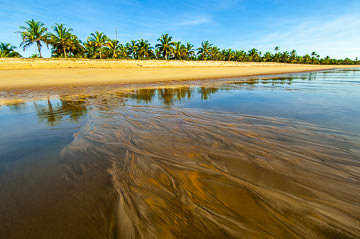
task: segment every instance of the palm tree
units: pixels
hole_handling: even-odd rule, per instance
[[[272,56],[271,52],[265,52],[264,56],[263,57],[263,61],[266,62],[271,62],[273,58],[273,54]]]
[[[16,47],[11,45],[12,44],[6,43],[0,43],[0,57],[21,57],[21,55],[17,52],[15,51]]]
[[[233,50],[231,49],[229,49],[225,50],[225,49],[221,51],[222,60],[229,61],[233,60],[234,57],[235,59],[235,55]],[[214,53],[215,49],[210,50],[212,51],[212,54],[214,54],[213,51]]]
[[[137,41],[133,40],[131,40],[130,43],[126,43],[126,48],[129,56],[133,58],[134,59],[138,58],[137,57],[138,48]]]
[[[237,50],[236,52],[235,50],[234,56],[235,54],[234,58],[235,60],[240,61],[247,61],[247,55],[245,51],[243,50]]]
[[[93,45],[95,48],[95,58],[96,56],[96,51],[99,51],[99,55],[100,59],[102,58],[101,55],[101,49],[107,44],[108,38],[103,32],[100,32],[96,31],[95,33],[91,33],[89,38],[88,39],[88,43],[89,45]]]
[[[178,60],[182,58],[186,54],[185,51],[185,46],[179,41],[174,43],[173,53],[176,60]]]
[[[118,40],[108,40],[106,45],[109,49],[112,55],[112,58],[115,58],[116,56],[116,54],[119,50],[121,43],[120,45]]]
[[[144,59],[153,55],[152,48],[147,40],[142,39],[137,42],[137,55],[141,57],[140,58]]]
[[[129,57],[126,46],[122,44],[120,44],[118,48],[119,48],[118,55],[119,58],[124,59]]]
[[[201,56],[201,59],[207,60],[206,59],[210,54],[211,49],[212,45],[213,44],[211,44],[207,41],[201,43],[201,47],[196,50],[198,50],[197,54]]]
[[[70,53],[68,54],[72,53],[74,57],[80,57],[84,56],[85,51],[84,46],[83,46],[81,41],[75,35],[71,34],[70,40],[70,44],[67,45],[67,51]]]
[[[16,33],[20,33],[22,37],[22,42],[19,47],[23,47],[24,52],[26,48],[30,46],[34,43],[36,43],[40,58],[41,56],[42,58],[41,51],[41,46],[42,48],[41,42],[48,44],[49,34],[48,32],[47,34],[47,29],[42,22],[33,20],[25,22],[28,26],[20,26],[20,29],[24,31],[19,31]]]
[[[164,59],[168,60],[168,54],[172,52],[174,44],[176,43],[172,42],[172,37],[167,34],[164,34],[160,36],[161,37],[156,40],[160,42],[154,46],[159,49],[159,50],[162,54]]]
[[[280,50],[279,46],[276,46],[274,49],[275,53],[279,52]]]
[[[214,60],[219,60],[221,59],[221,55],[220,48],[216,47],[218,46],[214,46],[212,47],[211,47],[210,51],[211,59]]]
[[[187,43],[185,47],[185,51],[187,59],[188,58],[190,58],[195,55],[195,51],[193,47],[195,46],[193,45],[188,42]]]
[[[248,53],[249,59],[251,61],[257,62],[260,61],[261,53],[262,52],[259,52],[256,48],[252,48]]]
[[[55,26],[53,28],[55,34],[51,34],[50,38],[50,42],[53,46],[54,50],[54,52],[58,51],[62,52],[62,53],[65,58],[67,57],[66,52],[66,50],[70,48],[73,43],[72,39],[73,40],[71,32],[74,29],[70,28],[68,29],[63,25],[65,24],[55,24]]]
[[[290,54],[288,51],[284,51],[281,55],[281,62],[285,63],[289,62]]]
[[[290,53],[290,63],[296,63],[297,55],[297,53],[295,49],[293,49]]]

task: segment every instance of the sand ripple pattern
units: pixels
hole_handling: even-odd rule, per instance
[[[265,118],[218,112],[209,112],[191,109],[173,109],[150,106],[130,106],[108,109],[109,103],[102,104],[97,101],[89,114],[89,120],[75,137],[73,143],[64,148],[63,152],[66,180],[74,180],[85,175],[89,179],[94,175],[110,175],[113,190],[117,193],[118,197],[113,213],[106,237],[115,238],[360,238],[360,159],[358,139],[342,133],[295,122],[272,118]]]

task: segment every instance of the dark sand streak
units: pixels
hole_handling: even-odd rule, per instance
[[[221,87],[227,87],[231,83],[193,89],[189,86],[176,88],[114,89],[106,94],[106,89],[100,94],[59,95],[61,103],[52,105],[55,116],[46,111],[50,106],[48,97],[47,107],[34,103],[38,115],[52,126],[56,125],[52,118],[63,119],[86,115],[86,120],[73,136],[73,141],[62,148],[61,153],[56,149],[46,152],[40,147],[37,153],[24,157],[8,171],[0,171],[0,238],[360,238],[360,147],[359,136],[355,133],[292,120],[197,109],[171,107],[175,99],[188,98],[197,90],[201,91],[201,98],[206,98]],[[140,104],[151,102],[157,95],[162,106]],[[57,133],[52,131],[42,142],[50,139]],[[236,82],[238,88],[250,82]]]
[[[217,112],[195,111],[187,109],[177,110],[158,107],[133,107],[129,106],[119,111],[108,109],[94,114],[72,143],[63,150],[64,155],[71,155],[64,163],[67,171],[66,178],[75,180],[79,177],[107,176],[102,172],[110,174],[113,187],[117,194],[117,204],[112,219],[111,236],[119,238],[240,238],[355,238],[359,237],[360,199],[359,179],[356,175],[360,168],[358,151],[345,150],[349,148],[359,149],[358,142],[339,136],[333,136],[317,130],[310,125],[298,123],[295,128],[292,122],[279,119],[255,117]],[[108,107],[99,105],[102,100],[97,99],[92,104],[101,109]],[[93,188],[97,195],[99,188]]]

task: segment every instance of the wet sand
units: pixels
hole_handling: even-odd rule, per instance
[[[270,117],[258,117],[231,113],[186,109],[172,109],[154,106],[124,105],[126,91],[89,97],[80,104],[78,95],[73,98],[72,102],[90,107],[89,118],[79,131],[73,135],[73,141],[58,152],[42,153],[42,157],[30,163],[21,163],[9,174],[0,174],[1,235],[9,238],[178,238],[360,238],[359,220],[360,216],[359,141],[346,133],[299,122]],[[63,98],[71,102],[71,96]]]
[[[352,131],[292,119],[222,111],[206,108],[171,107],[177,99],[189,100],[196,91],[201,98],[207,98],[219,88],[231,95],[226,89],[234,83],[237,87],[256,86],[255,79],[224,84],[212,82],[206,87],[200,86],[192,91],[191,86],[183,85],[118,88],[112,86],[91,88],[73,95],[65,88],[48,91],[42,101],[31,102],[37,91],[30,90],[0,101],[1,111],[6,112],[8,107],[14,107],[8,114],[17,115],[25,126],[18,125],[19,129],[6,126],[2,127],[0,155],[12,161],[8,169],[0,166],[0,238],[216,238],[360,238],[360,138],[356,130]],[[313,83],[302,88],[288,85],[291,81],[285,79],[272,81],[268,79],[260,80],[269,85],[273,85],[274,94],[281,94],[275,88],[282,86],[286,92],[291,88],[296,92],[303,90],[308,93],[315,88]],[[331,84],[335,84],[331,73],[297,80],[310,83],[328,77]],[[65,125],[67,121],[77,122],[77,127]],[[31,119],[29,112],[36,117],[32,124],[26,125]],[[37,124],[45,124],[45,131],[39,130]],[[58,142],[57,146],[48,147],[47,142]],[[150,104],[157,99],[161,104]],[[58,99],[51,102],[52,96]],[[253,90],[261,88],[258,84]],[[317,91],[311,94],[321,94]]]
[[[39,88],[50,87],[85,86],[123,84],[132,84],[158,82],[210,79],[276,74],[302,72],[323,70],[341,68],[351,68],[356,66],[324,65],[306,65],[271,63],[251,63],[200,61],[169,61],[153,60],[145,61],[123,60],[113,61],[115,60],[53,59],[0,59],[0,90]]]

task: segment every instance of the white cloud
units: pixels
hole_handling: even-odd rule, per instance
[[[202,16],[204,17],[199,17],[187,19],[185,19],[179,22],[174,24],[174,25],[181,26],[193,26],[202,24],[206,23],[209,23],[213,20],[209,17],[206,17]]]

